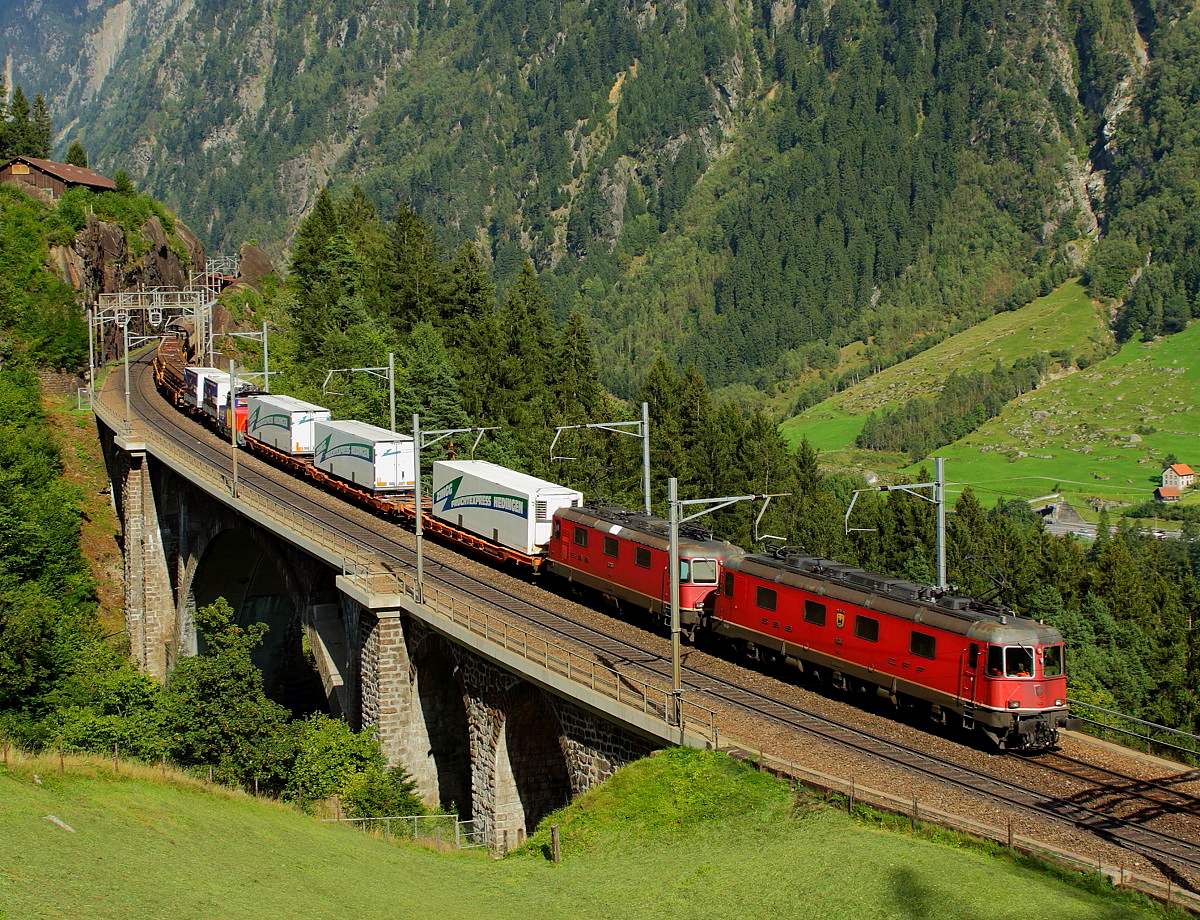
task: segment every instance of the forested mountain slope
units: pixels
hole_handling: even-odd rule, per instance
[[[1074,271],[1108,210],[1104,176],[1115,156],[1123,178],[1156,155],[1154,126],[1170,119],[1147,97],[1133,107],[1151,116],[1129,151],[1121,146],[1123,118],[1166,36],[1183,35],[1191,5],[1180,0],[1014,0],[804,0],[759,6],[676,0],[660,4],[570,0],[301,3],[297,0],[101,0],[86,5],[64,0],[0,13],[0,52],[13,55],[13,80],[50,98],[59,124],[70,124],[100,169],[124,168],[222,248],[251,236],[280,253],[322,186],[360,184],[384,215],[406,201],[436,227],[447,250],[470,238],[483,244],[503,290],[528,255],[551,288],[560,316],[575,304],[593,319],[608,385],[627,394],[656,351],[697,366],[711,384],[771,385],[801,376],[831,346],[867,339],[866,364],[890,363],[920,340],[1029,299]],[[1140,258],[1153,245],[1132,217],[1125,237]],[[1117,196],[1123,214],[1154,189],[1143,185]],[[1128,267],[1129,249],[1114,252],[1112,278]]]

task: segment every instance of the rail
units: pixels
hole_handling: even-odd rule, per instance
[[[664,723],[682,741],[688,731],[713,748],[720,740],[714,711],[695,701],[615,669],[557,643],[543,635],[517,626],[442,588],[425,584],[421,606],[496,648],[519,656],[526,661],[622,706]],[[298,536],[321,549],[340,565],[342,575],[365,594],[405,596],[416,606],[415,572],[390,568],[370,547],[322,525],[319,521],[296,511],[239,480],[236,500],[253,512],[256,521],[273,525],[280,534]],[[131,442],[143,443],[154,455],[218,490],[224,495],[234,497],[231,477],[197,460],[195,456],[147,426],[129,422],[102,399],[96,399],[93,409],[105,424]]]

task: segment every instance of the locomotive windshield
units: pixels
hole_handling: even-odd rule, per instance
[[[1024,646],[1007,647],[993,646],[988,649],[988,661],[987,668],[989,676],[1020,677],[1028,677],[1033,676],[1034,652],[1032,648]]]
[[[717,562],[712,559],[680,559],[680,583],[702,584],[700,585],[710,584],[715,585],[717,581]]]

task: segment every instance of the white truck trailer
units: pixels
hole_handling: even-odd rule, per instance
[[[326,422],[330,421],[331,411],[325,408],[287,395],[259,394],[247,396],[247,437],[294,456],[313,454],[316,445],[315,426],[318,421]]]
[[[184,368],[184,380],[185,384],[182,396],[183,402],[198,410],[202,410],[204,397],[204,387],[205,381],[209,375],[219,375],[224,374],[227,378],[228,374],[215,367],[201,366],[193,366]]]
[[[540,554],[551,537],[553,516],[560,507],[577,506],[584,502],[581,492],[485,461],[477,460],[434,461],[432,514],[453,526],[528,555]]]
[[[369,488],[372,492],[384,492],[413,490],[415,486],[416,456],[412,437],[359,421],[315,420],[314,466],[323,472],[348,482]]]

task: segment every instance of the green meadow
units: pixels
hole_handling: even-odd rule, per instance
[[[787,785],[717,753],[671,750],[629,766],[549,819],[523,848],[498,861],[479,851],[439,852],[371,837],[345,826],[322,823],[287,808],[181,779],[162,781],[152,769],[72,767],[60,777],[55,761],[0,770],[0,916],[7,920],[31,918],[383,918],[430,915],[441,920],[496,918],[802,918],[1003,918],[1051,920],[1159,917],[1159,907],[1135,895],[1114,892],[1099,880],[1063,873],[947,833],[907,831],[905,822],[856,817],[793,793]],[[547,858],[550,822],[561,827],[563,861],[557,865]]]
[[[946,473],[956,491],[969,483],[988,505],[1000,498],[1032,499],[1058,492],[1082,510],[1098,501],[1136,503],[1151,499],[1167,454],[1174,453],[1180,461],[1200,467],[1200,323],[1194,323],[1184,332],[1149,343],[1136,341],[1125,344],[1118,353],[1080,371],[1058,377],[1011,403],[1004,413],[965,438],[935,452],[947,460]],[[795,444],[802,436],[823,451],[826,464],[883,472],[900,470],[915,476],[922,466],[932,472],[932,457],[914,464],[905,456],[858,450],[851,445],[870,411],[895,406],[938,387],[955,370],[980,370],[1039,351],[1075,355],[1086,353],[1103,340],[1103,320],[1077,283],[1070,283],[1022,309],[993,318],[810,409],[785,423],[781,431]],[[1185,496],[1188,501],[1200,500],[1195,493]]]
[[[1111,358],[1085,370],[1054,381],[1013,402],[1003,414],[960,441],[937,452],[947,459],[947,477],[970,484],[982,492],[1026,499],[1058,491],[1078,505],[1094,500],[1136,503],[1149,500],[1160,481],[1164,457],[1171,452],[1182,462],[1200,466],[1200,360],[1200,323],[1194,323],[1182,333],[1150,343],[1130,342]]]
[[[873,411],[896,407],[939,388],[952,372],[988,371],[997,362],[1009,367],[1020,358],[1050,351],[1073,357],[1098,353],[1109,337],[1105,318],[1076,281],[1069,283],[1017,310],[999,314],[944,341],[909,360],[877,373],[781,424],[782,435],[795,446],[805,437],[821,451],[843,451],[861,431],[866,416]]]

